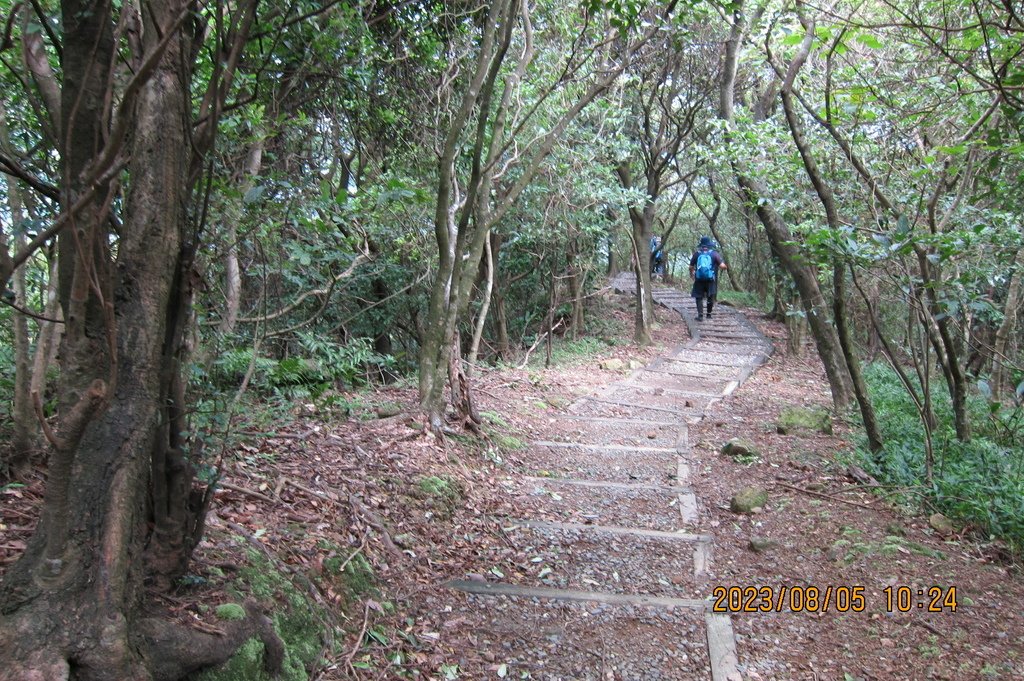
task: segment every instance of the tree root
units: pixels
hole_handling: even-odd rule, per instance
[[[257,638],[264,644],[265,650],[263,661],[265,670],[273,677],[282,671],[285,651],[283,642],[274,630],[272,623],[254,602],[246,602],[245,607],[246,615],[244,619],[224,623],[221,631],[202,631],[157,618],[148,618],[139,624],[148,646],[147,656],[154,681],[176,681],[198,670],[219,665],[228,661],[245,642],[252,638]]]

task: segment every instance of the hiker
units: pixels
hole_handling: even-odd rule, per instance
[[[664,274],[664,252],[662,246],[662,241],[660,236],[655,235],[651,237],[650,243],[651,259],[651,273],[656,277]]]
[[[707,298],[707,318],[711,317],[717,293],[717,282],[719,271],[728,268],[722,257],[715,248],[715,244],[709,236],[701,236],[697,250],[691,256],[689,269],[691,277],[694,281],[690,296],[695,297],[697,312],[697,320],[704,320],[704,299]]]

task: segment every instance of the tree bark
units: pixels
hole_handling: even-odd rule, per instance
[[[225,297],[224,310],[219,329],[220,334],[230,335],[234,332],[240,311],[242,291],[242,280],[238,254],[239,248],[238,224],[241,222],[246,198],[255,185],[255,179],[261,171],[265,139],[261,130],[257,128],[254,133],[257,137],[247,153],[242,180],[239,187],[240,198],[233,201],[233,205],[225,211],[227,216],[226,233],[227,249],[224,256],[224,275]]]
[[[131,104],[118,112],[131,117],[107,128],[104,101],[115,93],[108,79],[116,51],[111,32],[114,23],[110,2],[63,0],[63,127],[70,143],[62,151],[66,212],[95,160],[117,152],[112,146],[127,144],[129,187],[117,240],[116,262],[112,261],[108,214],[112,192],[103,187],[94,204],[79,212],[59,238],[61,300],[67,325],[61,356],[59,426],[45,431],[53,449],[43,513],[28,546],[0,584],[0,668],[9,679],[74,679],[84,681],[176,679],[200,666],[223,661],[259,627],[251,617],[243,624],[227,626],[223,638],[197,632],[149,617],[142,609],[147,578],[167,576],[151,557],[174,554],[179,572],[201,527],[201,509],[194,508],[189,465],[182,451],[169,452],[181,422],[180,339],[187,318],[180,311],[188,306],[189,256],[196,248],[187,227],[188,167],[193,154],[190,95],[193,44],[179,3],[155,1],[143,5],[141,41],[145,52],[136,56]]]
[[[837,338],[850,379],[852,389],[858,403],[871,451],[876,454],[883,449],[883,440],[874,409],[861,369],[860,361],[851,336],[846,305],[845,268],[838,260],[838,254],[833,267],[833,312]],[[813,23],[807,27],[807,35],[790,67],[790,73],[781,89],[781,98],[786,118],[794,143],[800,154],[805,170],[825,211],[827,226],[837,235],[841,234],[841,226],[834,196],[831,187],[820,170],[805,136],[802,125],[795,109],[792,91],[794,78],[808,56],[811,42],[814,37]]]
[[[1003,320],[996,333],[993,345],[993,366],[991,383],[994,399],[1002,399],[1008,387],[1014,392],[1014,386],[1007,386],[1007,364],[1009,357],[1011,333],[1016,326],[1017,314],[1020,301],[1021,278],[1024,273],[1024,248],[1020,248],[1017,252],[1013,265],[1009,274],[1010,280],[1007,291],[1006,300],[1003,307]]]
[[[800,295],[809,327],[827,374],[835,407],[839,410],[847,409],[853,396],[849,374],[840,349],[838,338],[829,318],[828,307],[820,289],[815,271],[803,263],[793,237],[782,218],[766,199],[767,191],[762,182],[749,173],[744,162],[734,157],[731,162],[736,179],[745,201],[755,208],[772,248],[785,270],[790,274]],[[725,63],[720,93],[720,118],[726,122],[725,144],[731,145],[734,116],[734,91],[739,45],[746,30],[746,24],[741,6],[734,13],[734,21],[726,47]]]
[[[29,325],[25,314],[14,309],[12,316],[15,375],[12,413],[13,429],[10,460],[0,462],[7,465],[16,476],[23,473],[36,446],[37,423],[31,396],[31,370]],[[16,236],[16,251],[24,248],[26,241],[19,228],[25,217],[20,190],[14,178],[6,177],[8,207]],[[28,304],[26,270],[28,266],[27,262],[15,270],[11,282],[16,306],[24,310]],[[0,100],[0,147],[8,156],[12,156],[4,104]]]
[[[643,346],[652,344],[653,308],[653,297],[651,281],[649,243],[652,234],[651,226],[654,216],[657,194],[648,194],[643,208],[629,207],[628,212],[631,224],[630,239],[630,246],[632,250],[636,288],[634,339],[638,344]],[[628,163],[622,162],[614,169],[621,185],[627,191],[634,187],[633,179]]]

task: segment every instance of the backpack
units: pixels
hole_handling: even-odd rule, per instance
[[[699,251],[696,262],[695,275],[696,281],[711,281],[715,279],[714,264],[711,250]]]

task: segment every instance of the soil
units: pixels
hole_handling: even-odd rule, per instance
[[[719,588],[767,588],[771,612],[736,612],[730,616],[741,679],[1024,679],[1024,583],[1016,564],[995,544],[959,531],[944,537],[929,526],[927,512],[893,505],[890,490],[867,487],[850,476],[847,459],[856,435],[840,418],[831,418],[832,434],[797,428],[780,435],[777,424],[784,407],[829,408],[830,398],[822,367],[809,347],[799,357],[786,354],[785,327],[752,310],[742,311],[774,344],[774,354],[723,401],[710,398],[716,385],[745,378],[735,362],[752,358],[737,337],[679,356],[690,334],[678,313],[659,308],[654,346],[643,348],[629,342],[631,298],[608,293],[598,312],[622,332],[597,353],[562,358],[552,366],[480,368],[472,380],[485,422],[483,436],[428,437],[417,420],[415,386],[389,387],[347,396],[349,417],[297,404],[291,421],[270,436],[250,435],[223,459],[225,475],[189,576],[175,593],[158,598],[178,619],[204,629],[216,626],[212,606],[223,601],[255,546],[323,612],[332,630],[312,679],[709,679],[708,610]],[[0,572],[22,552],[41,503],[43,478],[39,473],[23,486],[0,487]],[[731,496],[750,485],[767,489],[769,501],[753,515],[730,511]],[[565,599],[501,593],[476,594],[450,587],[453,580],[481,592],[507,585],[563,591]],[[760,454],[736,459],[719,453],[724,442],[737,437],[752,441]],[[361,559],[372,569],[373,586],[355,584],[344,567]],[[601,369],[601,361],[613,358],[679,374]],[[381,405],[402,407],[398,416],[373,418]],[[938,612],[927,612],[930,588],[939,587]],[[262,604],[270,611],[288,607],[265,593]],[[862,612],[841,601],[857,594],[863,596]],[[611,483],[607,486],[572,484],[565,479]],[[696,515],[687,515],[687,498],[696,499]],[[622,527],[644,529],[648,534],[615,531]],[[806,600],[818,588],[817,609]],[[947,597],[955,587],[956,610]]]

